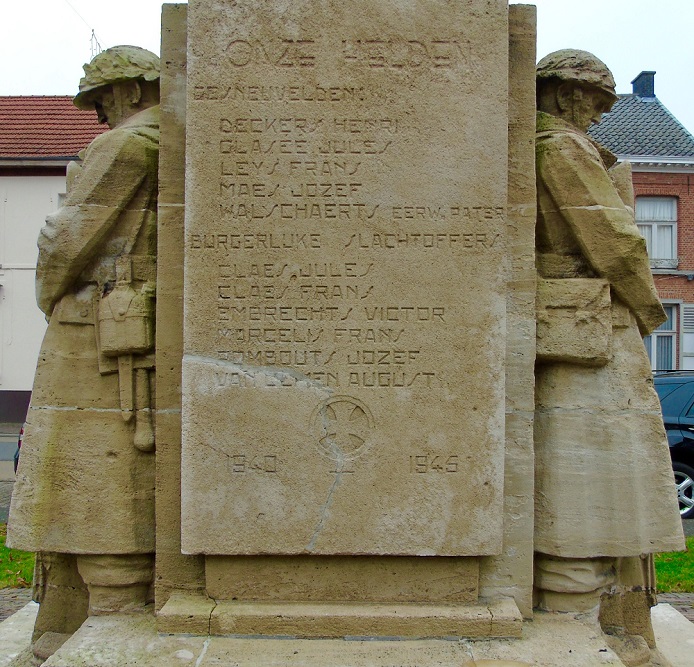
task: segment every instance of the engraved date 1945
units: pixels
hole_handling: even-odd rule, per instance
[[[419,455],[413,455],[409,457],[409,467],[410,473],[426,474],[429,473],[457,473],[459,470],[459,455],[440,456],[427,453]]]

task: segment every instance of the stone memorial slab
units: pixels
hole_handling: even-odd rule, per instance
[[[187,102],[184,359],[183,364],[182,544],[183,553],[226,554],[483,555],[500,554],[503,516],[505,306],[507,183],[508,7],[501,0],[351,2],[198,1],[190,3]]]

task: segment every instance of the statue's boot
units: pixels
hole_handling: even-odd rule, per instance
[[[539,553],[535,553],[535,606],[546,611],[584,613],[598,610],[601,596],[616,582],[616,559],[607,557],[587,558],[565,558]]]
[[[88,590],[78,572],[75,555],[62,553],[39,553],[36,558],[33,599],[40,604],[32,636],[32,651],[39,664],[46,660],[54,652],[79,628],[88,616]]]
[[[136,554],[132,555],[78,555],[77,560],[78,570],[89,591],[89,616],[100,615],[126,611],[144,610],[145,606],[151,601],[151,592],[153,577],[153,566],[154,558],[152,554]]]

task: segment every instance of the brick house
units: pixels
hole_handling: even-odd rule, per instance
[[[58,208],[65,191],[66,166],[89,142],[106,129],[98,124],[95,112],[80,111],[74,107],[70,96],[0,96],[0,425],[23,422],[30,396],[37,359],[46,324],[44,317],[37,307],[34,292],[35,268],[37,256],[36,240],[47,215]],[[9,432],[6,425],[0,432]]]
[[[605,114],[601,123],[590,128],[589,134],[617,155],[620,160],[628,160],[632,163],[637,225],[646,239],[656,286],[669,320],[645,340],[653,370],[694,369],[694,138],[665,107],[655,95],[655,71],[643,71],[632,81],[633,93],[621,95],[609,114]]]

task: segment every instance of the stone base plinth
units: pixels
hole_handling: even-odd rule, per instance
[[[153,615],[145,614],[92,617],[45,663],[45,667],[121,667],[128,664],[140,667],[218,667],[223,664],[241,667],[326,667],[390,667],[397,665],[424,667],[472,667],[476,665],[490,667],[589,667],[604,666],[625,667],[623,663],[609,646],[607,637],[601,633],[596,620],[563,614],[535,614],[535,621],[524,623],[522,639],[442,640],[380,640],[241,638],[157,634]]]
[[[174,595],[159,613],[157,620],[157,631],[169,633],[200,633],[218,636],[257,636],[311,638],[373,637],[414,638],[444,638],[521,637],[522,617],[514,601],[506,598],[468,605],[440,604],[394,604],[322,602],[275,602],[215,601],[205,597]]]

